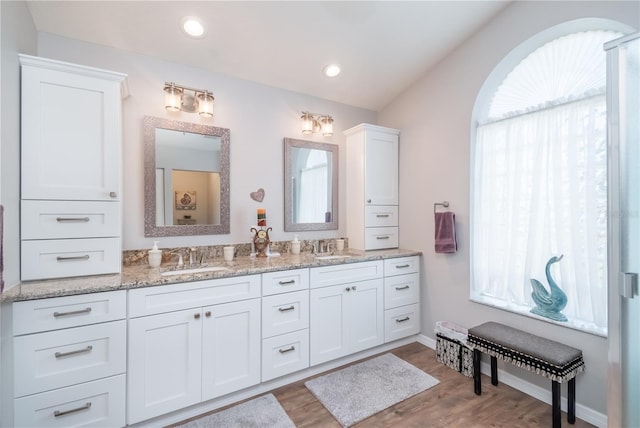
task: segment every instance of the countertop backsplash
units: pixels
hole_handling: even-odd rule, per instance
[[[235,247],[235,257],[247,257],[251,255],[251,243],[242,243],[240,244],[231,244],[208,246],[199,246],[195,247],[198,258],[201,258],[204,252],[203,264],[223,260],[223,247],[231,245]],[[166,267],[177,266],[179,255],[183,255],[183,261],[188,264],[190,252],[192,247],[185,247],[165,248],[159,247],[163,252],[162,263],[162,267]],[[123,251],[123,267],[131,266],[144,265],[148,264],[148,249],[143,249],[139,250],[127,250]],[[310,240],[300,240],[301,254],[307,253],[311,253],[313,246],[321,242],[325,244],[329,243],[335,252],[337,238],[330,239]],[[285,255],[291,253],[291,241],[272,241],[270,244],[270,251],[279,253]],[[345,245],[344,252],[349,250],[347,238],[340,238],[345,240]]]

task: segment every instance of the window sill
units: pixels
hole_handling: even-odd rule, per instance
[[[477,303],[486,305],[494,308],[503,310],[539,320],[563,327],[581,331],[587,333],[600,337],[607,338],[607,329],[605,328],[599,327],[591,323],[570,319],[565,322],[556,321],[531,313],[529,307],[510,305],[501,300],[485,296],[475,296],[470,298],[471,301]]]

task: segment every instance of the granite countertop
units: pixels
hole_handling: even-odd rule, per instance
[[[335,254],[350,256],[345,258],[325,260],[319,260],[309,253],[304,253],[297,255],[285,254],[277,257],[259,258],[245,256],[236,258],[230,262],[226,262],[220,258],[204,265],[226,267],[226,270],[211,272],[192,273],[162,276],[162,272],[179,269],[174,265],[164,265],[158,268],[151,268],[147,265],[124,266],[120,274],[100,275],[49,280],[23,282],[0,294],[0,301],[20,301],[119,290],[125,290],[145,287],[253,274],[301,268],[324,266],[420,255],[420,251],[397,249],[368,251],[350,250]]]

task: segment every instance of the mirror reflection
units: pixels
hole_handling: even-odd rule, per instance
[[[229,233],[229,129],[193,124],[146,116],[144,122],[145,142],[145,236],[170,236]]]
[[[338,185],[338,145],[285,138],[285,231],[329,230],[338,228],[338,197],[337,193]]]

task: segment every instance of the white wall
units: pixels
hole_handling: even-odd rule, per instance
[[[19,282],[19,198],[20,108],[19,64],[17,52],[34,54],[36,50],[36,33],[34,25],[25,2],[11,2],[1,1],[0,6],[1,58],[0,73],[1,77],[0,94],[0,203],[5,206],[3,248],[5,290],[14,286]],[[0,425],[11,413],[13,376],[7,369],[12,349],[8,340],[11,336],[6,319],[11,314],[5,307],[0,314]]]
[[[231,235],[213,235],[194,237],[160,238],[160,247],[203,245],[249,242],[249,227],[256,222],[256,208],[266,207],[268,225],[274,228],[270,235],[273,240],[293,239],[293,233],[283,233],[283,137],[289,137],[335,143],[341,146],[340,177],[345,177],[345,169],[342,131],[363,122],[376,123],[377,116],[375,112],[278,89],[132,53],[77,41],[48,34],[39,34],[37,55],[127,73],[131,96],[123,102],[124,213],[123,249],[138,249],[151,247],[153,239],[144,237],[143,159],[142,120],[145,115],[161,117],[228,128],[231,132],[231,217]],[[211,90],[215,95],[214,120],[201,119],[197,114],[167,112],[164,108],[164,81],[173,81],[181,85]],[[330,138],[317,137],[302,138],[299,117],[303,110],[331,114],[334,118],[334,136]],[[340,202],[340,230],[334,231],[300,233],[301,239],[343,236],[345,229],[345,200],[343,191]],[[261,204],[250,199],[249,193],[263,187],[266,195]]]
[[[505,55],[518,45],[541,30],[563,22],[586,17],[610,18],[638,28],[640,16],[639,2],[514,2],[379,113],[379,124],[401,129],[400,156],[400,246],[423,251],[422,302],[422,332],[433,338],[435,321],[448,320],[469,327],[491,320],[505,323],[582,349],[586,363],[586,373],[577,378],[577,402],[604,414],[606,410],[607,339],[482,305],[469,301],[470,272],[469,268],[470,158],[470,130],[472,109],[481,86],[491,71]],[[435,254],[433,247],[433,202],[449,201],[456,216],[458,251],[455,255]],[[547,389],[549,381],[510,366],[505,367],[509,372]]]
[[[20,68],[17,53],[35,54],[37,38],[35,28],[32,19],[25,2],[0,2],[1,24],[1,87],[0,94],[1,106],[0,193],[0,201],[5,206],[4,221],[4,272],[5,288],[9,288],[19,282],[19,243],[20,141],[20,84],[19,76]]]

